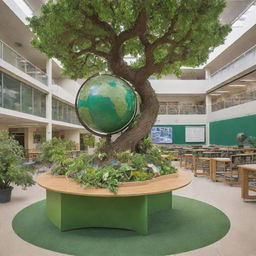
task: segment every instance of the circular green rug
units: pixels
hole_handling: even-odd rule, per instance
[[[89,228],[63,232],[59,231],[47,218],[44,213],[45,201],[40,201],[25,208],[18,213],[13,220],[13,228],[17,235],[26,241],[37,246],[50,250],[67,254],[82,256],[158,256],[175,254],[200,248],[209,245],[222,238],[228,231],[230,227],[230,223],[228,218],[223,212],[212,206],[203,202],[179,196],[173,196],[173,209],[170,211],[162,211],[154,214],[150,217],[149,224],[149,234],[145,236],[139,235],[135,232],[126,230],[97,228]]]

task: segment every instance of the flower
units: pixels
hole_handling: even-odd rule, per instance
[[[109,176],[109,173],[107,172],[105,173],[104,173],[102,177],[105,182]]]

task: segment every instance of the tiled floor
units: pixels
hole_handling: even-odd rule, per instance
[[[211,245],[201,249],[180,254],[178,256],[256,256],[256,202],[245,202],[241,199],[239,187],[233,187],[220,183],[213,182],[203,177],[193,178],[192,183],[188,186],[175,192],[175,194],[197,199],[208,203],[218,208],[228,215],[231,221],[231,228],[228,234],[221,240]],[[24,241],[17,236],[12,229],[11,222],[16,213],[28,205],[39,200],[44,199],[45,193],[44,189],[36,185],[24,191],[18,188],[13,189],[12,202],[0,205],[0,256],[52,256],[65,255],[46,250],[32,245]]]

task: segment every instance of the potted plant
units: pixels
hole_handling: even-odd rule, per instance
[[[32,168],[26,167],[22,165],[24,159],[24,155],[22,147],[19,144],[13,137],[9,135],[8,131],[4,130],[5,131],[0,131],[0,203],[9,202],[11,198],[12,184],[14,184],[18,186],[22,186],[23,189],[25,189],[29,186],[33,185],[34,183],[32,175]]]

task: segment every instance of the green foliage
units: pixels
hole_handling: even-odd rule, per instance
[[[98,0],[59,0],[55,1],[49,1],[42,7],[40,16],[35,16],[29,19],[31,28],[35,35],[32,42],[35,47],[50,57],[56,57],[63,63],[65,73],[74,78],[81,78],[112,68],[110,64],[115,54],[114,49],[119,45],[121,59],[126,55],[134,56],[135,60],[132,64],[126,64],[135,68],[152,67],[148,70],[148,77],[153,74],[163,75],[172,73],[179,74],[181,66],[197,66],[205,62],[213,48],[223,43],[225,37],[230,30],[230,26],[220,24],[218,17],[225,7],[225,0],[191,0],[187,1],[175,0],[127,0],[123,1],[111,0],[106,1]]]
[[[10,188],[12,183],[16,184],[14,185],[22,186],[23,189],[34,184],[32,175],[34,169],[22,166],[22,162],[24,159],[23,149],[15,139],[8,134],[8,131],[0,131],[0,189]]]
[[[55,136],[52,140],[44,142],[40,148],[41,149],[41,153],[40,157],[43,162],[49,164],[50,164],[54,163],[54,167],[51,169],[51,173],[57,175],[63,175],[68,171],[70,166],[73,162],[73,160],[69,155],[69,151],[70,151],[75,148],[75,143],[68,139],[55,138]]]
[[[95,136],[94,136],[91,134],[84,134],[83,136],[83,140],[84,146],[89,147],[94,147],[95,143]]]
[[[249,145],[250,145],[255,148],[256,148],[256,137],[252,137],[252,136],[248,138],[248,141]]]
[[[54,137],[52,140],[47,141],[42,144],[40,148],[41,152],[40,159],[45,163],[50,163],[58,161],[62,161],[61,158],[67,157],[68,153],[68,151],[70,151],[75,148],[75,143],[72,141],[68,139],[63,139]]]
[[[138,142],[140,143],[137,144],[137,148],[136,148],[139,153],[144,153],[144,154],[150,151],[150,149],[151,151],[153,146],[151,138],[147,137],[149,138],[146,138]]]
[[[105,147],[105,143],[106,143],[105,139],[101,138],[100,138],[98,142],[95,144],[95,148],[94,151],[96,155],[101,153],[102,152],[104,147]]]
[[[107,188],[113,192],[117,192],[118,186],[124,182],[135,181],[144,181],[160,175],[175,173],[177,169],[171,166],[171,157],[164,158],[161,156],[162,152],[157,146],[153,145],[151,140],[147,138],[141,142],[141,147],[145,152],[144,154],[134,153],[127,151],[119,153],[103,154],[100,150],[105,144],[104,140],[102,140],[96,144],[96,152],[92,155],[85,153],[74,159],[68,158],[67,155],[67,149],[63,150],[62,145],[60,150],[55,148],[50,150],[59,154],[54,154],[50,157],[54,164],[54,168],[51,169],[51,173],[55,175],[65,175],[68,177],[73,179],[86,187],[94,187]]]

